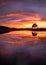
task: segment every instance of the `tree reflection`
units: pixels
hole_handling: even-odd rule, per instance
[[[33,36],[37,36],[37,32],[36,31],[32,31],[32,34]]]

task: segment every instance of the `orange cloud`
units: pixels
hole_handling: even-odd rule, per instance
[[[30,17],[27,13],[29,12],[24,13],[26,12],[21,12],[23,13],[10,13],[5,15],[8,16],[12,16],[21,17],[21,16],[25,18],[25,19],[32,20],[40,20],[41,18],[39,14],[34,14],[32,17],[30,14]]]
[[[17,13],[10,13],[3,15],[5,16],[0,16],[1,17],[12,17],[12,16],[25,18],[25,19],[30,20],[40,20],[41,18],[41,16],[37,13],[33,13],[35,14],[31,13],[30,11],[30,13],[26,12],[19,12]],[[31,15],[32,14],[33,14],[33,16]]]
[[[24,15],[23,11],[22,13],[9,13],[4,16],[24,16]]]
[[[21,13],[10,13],[5,15],[5,17],[12,17],[13,16],[22,18],[22,20],[21,19],[17,19],[17,20],[10,20],[10,21],[8,21],[6,23],[2,23],[2,25],[4,25],[4,26],[8,26],[8,27],[14,27],[14,28],[31,28],[32,27],[32,24],[37,23],[38,26],[40,27],[46,27],[45,23],[46,24],[46,21],[43,21],[43,24],[41,19],[43,18],[39,14],[34,14],[32,17],[31,15],[30,16],[28,15],[29,13],[28,12],[25,13],[25,12],[21,12]],[[1,17],[4,17],[4,16],[1,16]],[[28,14],[27,13],[28,13]],[[0,25],[1,25],[1,24]],[[44,25],[43,25],[44,24]]]

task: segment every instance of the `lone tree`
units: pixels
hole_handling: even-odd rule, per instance
[[[38,27],[36,23],[35,22],[32,26],[33,29],[37,29]]]

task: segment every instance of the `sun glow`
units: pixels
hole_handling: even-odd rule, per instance
[[[24,26],[27,28],[32,28],[32,24],[25,24]]]
[[[21,21],[17,22],[13,21],[14,22],[5,23],[7,24],[3,23],[1,24],[4,26],[6,26],[12,28],[32,28],[32,26],[35,22],[37,24],[38,28],[46,28],[46,21]]]
[[[38,28],[46,28],[46,21],[41,22],[43,21],[38,22],[36,23],[38,26]]]
[[[10,20],[2,23],[1,21],[0,25],[5,26],[12,28],[32,28],[32,26],[35,22],[38,26],[38,28],[46,28],[46,21],[42,21],[41,22],[42,18],[38,13],[33,15],[34,16],[25,15],[28,13],[29,15],[28,11],[26,14],[26,12],[24,13],[11,13],[7,14],[4,16],[2,17],[13,17],[13,16],[18,18],[16,19],[18,20]],[[19,18],[20,16],[20,19],[17,19]]]

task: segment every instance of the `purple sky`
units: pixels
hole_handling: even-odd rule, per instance
[[[20,12],[22,13],[23,11],[24,15],[31,16],[35,16],[33,15],[37,13],[43,18],[41,19],[46,20],[46,0],[0,0],[0,24],[2,22],[3,24],[4,21],[11,20],[15,20],[23,18],[19,16],[18,17],[12,16],[13,17],[9,16],[5,16],[9,13],[13,13]],[[24,12],[25,12],[25,13],[24,14]],[[26,13],[27,12],[29,13]]]

